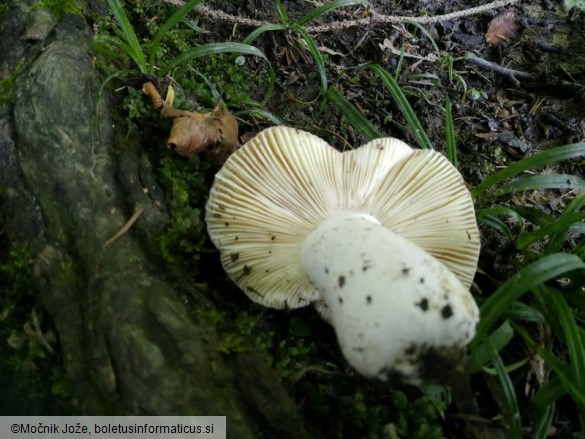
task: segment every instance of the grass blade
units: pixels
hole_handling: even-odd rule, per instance
[[[200,4],[205,0],[190,0],[181,7],[168,19],[160,26],[150,46],[149,68],[152,70],[154,65],[155,57],[162,39],[172,27],[180,23],[187,13]]]
[[[358,5],[362,5],[367,6],[368,2],[364,0],[334,0],[310,12],[294,23],[299,26],[302,26],[313,20],[334,9],[347,6]]]
[[[476,216],[478,221],[482,218],[487,217],[491,218],[495,217],[504,216],[509,217],[518,224],[519,228],[520,228],[519,233],[523,233],[525,226],[525,218],[514,208],[496,206],[496,207],[476,209]],[[504,223],[507,226],[508,225]]]
[[[485,341],[480,344],[477,349],[474,350],[469,358],[467,365],[467,373],[471,375],[481,371],[482,367],[488,363],[492,358],[491,350],[494,349],[498,352],[506,346],[512,339],[514,335],[514,332],[508,320],[501,324],[487,339],[490,343],[489,348]]]
[[[546,323],[546,320],[544,316],[538,309],[531,306],[522,302],[517,301],[512,303],[506,311],[504,315],[514,321],[522,321],[540,323]]]
[[[532,155],[512,164],[488,177],[472,191],[472,196],[475,198],[484,191],[505,180],[513,177],[529,169],[538,169],[550,164],[569,159],[579,157],[585,155],[585,142],[582,142],[573,144],[561,146]]]
[[[564,363],[555,355],[551,352],[543,348],[537,343],[532,338],[525,329],[513,324],[514,328],[530,346],[533,349],[543,358],[554,371],[557,378],[565,391],[569,393],[578,405],[579,415],[582,426],[580,427],[585,428],[583,424],[585,421],[585,390],[574,385],[570,371],[565,363]],[[554,388],[555,393],[549,393],[549,397],[563,396],[559,388]],[[532,402],[537,402],[536,395]]]
[[[550,431],[549,430],[553,420],[555,412],[555,402],[546,407],[539,418],[535,423],[533,427],[532,439],[546,439],[549,435]]]
[[[271,31],[282,31],[286,30],[286,26],[279,24],[267,24],[258,28],[253,31],[246,37],[242,40],[241,44],[250,44],[256,39],[263,33]]]
[[[551,225],[556,219],[537,208],[526,206],[514,206],[513,209],[515,211],[523,218],[538,226],[542,227]]]
[[[542,386],[534,395],[531,402],[532,404],[538,412],[544,412],[547,408],[549,406],[553,404],[567,393],[566,389],[558,378],[559,377],[552,377],[549,381]]]
[[[112,49],[117,47],[119,49],[132,59],[137,65],[139,61],[133,57],[133,50],[129,45],[120,38],[105,34],[98,34],[94,36],[92,43],[95,52],[113,59],[124,60],[128,59],[120,53],[113,50]]]
[[[324,93],[327,91],[328,85],[326,72],[325,67],[325,63],[322,55],[311,36],[301,27],[296,25],[292,27],[296,31],[301,35],[307,44],[307,48],[312,56],[318,71],[321,82],[321,88]]]
[[[135,62],[142,73],[146,73],[148,68],[144,53],[132,26],[119,0],[107,0],[109,6],[120,28],[130,50],[128,54]]]
[[[366,67],[374,72],[381,79],[383,83],[390,92],[397,104],[400,110],[404,116],[410,129],[414,135],[420,147],[424,149],[432,149],[432,144],[415,113],[395,80],[384,68],[377,64],[371,64],[366,66]]]
[[[259,49],[253,46],[247,44],[231,42],[224,42],[222,43],[212,43],[198,46],[184,52],[175,58],[161,69],[161,75],[163,75],[173,68],[185,64],[194,59],[206,56],[225,53],[237,53],[256,56],[268,62],[269,82],[268,89],[264,100],[266,103],[272,92],[275,81],[275,72],[264,53]]]
[[[546,249],[546,254],[551,254],[553,250],[558,251],[564,240],[564,238],[569,231],[570,226],[576,222],[581,221],[585,219],[585,212],[578,212],[567,215],[562,215],[553,223],[548,226],[540,228],[531,232],[521,235],[516,242],[516,247],[521,250],[526,248],[534,242],[543,238],[548,235],[552,235],[559,236],[553,241],[549,240]]]
[[[492,199],[506,194],[530,190],[563,189],[585,189],[585,180],[573,175],[565,174],[558,174],[554,175],[540,175],[522,176],[503,186],[491,194],[484,194],[482,199],[487,200]]]
[[[501,315],[505,312],[512,302],[517,300],[528,291],[537,286],[542,284],[548,280],[552,279],[573,270],[585,268],[585,264],[578,256],[562,253],[555,254],[546,256],[524,267],[498,288],[484,303],[481,308],[481,318],[477,328],[476,340],[471,344],[477,346],[477,341],[484,337],[489,329]]]
[[[478,223],[491,227],[497,231],[504,236],[509,243],[513,242],[514,238],[510,229],[506,223],[498,218],[494,216],[488,215],[484,215],[477,218]]]
[[[250,108],[243,111],[233,113],[236,117],[245,114],[253,116],[251,117],[260,118],[266,120],[270,122],[274,125],[284,125],[284,122],[282,120],[272,113],[260,108]]]
[[[275,5],[278,13],[283,24],[287,25],[290,21],[290,20],[286,11],[281,1],[282,0],[275,0]]]
[[[551,235],[545,249],[545,254],[548,254],[560,251],[569,231],[573,225],[578,225],[577,220],[573,222],[569,222],[568,226],[564,229],[560,229],[551,233]],[[585,194],[580,194],[573,198],[573,199],[566,207],[558,219],[558,221],[563,221],[567,218],[579,213],[585,203]]]
[[[327,99],[340,111],[357,131],[368,141],[378,138],[383,137],[383,134],[344,96],[339,92],[335,86],[330,86],[327,91],[326,94]]]
[[[239,53],[247,55],[253,55],[269,61],[262,51],[255,47],[246,44],[230,42],[224,42],[222,43],[213,43],[201,45],[185,51],[175,58],[161,69],[161,73],[164,74],[173,68],[183,65],[194,59],[206,56],[225,53]]]
[[[573,314],[562,294],[557,291],[546,293],[546,302],[550,305],[549,308],[555,321],[559,323],[562,330],[567,347],[568,354],[570,361],[570,372],[572,380],[576,387],[585,390],[585,352],[584,341],[581,337],[577,323]]]
[[[447,157],[452,164],[456,167],[458,166],[457,154],[454,128],[451,105],[447,95],[445,105],[445,127],[446,145]]]
[[[514,386],[497,350],[495,349],[488,337],[484,338],[484,341],[489,351],[496,370],[498,379],[503,392],[504,402],[505,402],[507,411],[506,416],[508,422],[509,432],[509,437],[518,439],[522,439],[522,428],[518,403]]]
[[[412,20],[407,19],[405,22],[416,27],[423,34],[428,38],[432,45],[435,51],[437,57],[437,61],[441,59],[441,54],[437,44],[434,38],[430,32],[423,25]]]

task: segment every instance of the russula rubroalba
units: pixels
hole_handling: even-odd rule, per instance
[[[479,314],[477,306],[468,290],[475,272],[479,250],[479,236],[471,197],[458,171],[440,153],[413,149],[397,139],[378,139],[352,151],[341,153],[313,134],[286,127],[273,127],[263,131],[231,155],[216,177],[207,204],[206,220],[210,237],[220,252],[222,263],[228,275],[253,301],[273,308],[296,308],[313,303],[335,329],[343,353],[350,364],[363,376],[384,379],[391,375],[411,383],[436,380],[435,366],[456,367],[460,363],[465,345],[473,338]]]

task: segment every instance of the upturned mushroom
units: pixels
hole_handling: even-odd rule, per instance
[[[216,176],[206,208],[206,219],[211,239],[219,250],[226,273],[253,301],[272,308],[298,308],[312,303],[334,327],[342,351],[349,364],[364,376],[385,380],[392,376],[409,383],[433,382],[446,374],[437,369],[460,367],[465,347],[473,337],[480,313],[469,290],[476,268],[479,251],[479,235],[471,197],[458,171],[439,152],[416,150],[396,139],[376,139],[357,149],[342,153],[310,133],[287,127],[273,127],[263,131],[232,154]]]

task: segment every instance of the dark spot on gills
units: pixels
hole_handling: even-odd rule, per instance
[[[425,280],[424,277],[422,277],[419,279],[419,283],[421,284],[424,284]]]
[[[429,302],[427,298],[423,298],[420,302],[415,304],[416,306],[420,307],[422,311],[426,312],[428,310],[429,306]]]
[[[229,222],[226,222],[224,223],[226,227],[229,227],[230,223],[229,225]]]
[[[277,238],[275,236],[271,236],[271,241],[273,241]]]
[[[324,270],[325,274],[329,274],[329,270],[326,266]]]
[[[449,305],[445,305],[441,310],[441,315],[443,318],[444,319],[448,319],[453,315],[453,311],[451,306]]]
[[[367,295],[366,298],[366,302],[367,304],[371,304],[372,302],[372,297],[369,295]]]
[[[244,265],[243,270],[244,275],[249,275],[251,273],[252,269],[250,266],[246,265]]]
[[[345,276],[340,275],[338,279],[338,284],[341,289],[345,284]]]
[[[343,299],[342,297],[338,297],[338,302],[339,304],[343,304]]]
[[[403,267],[401,271],[404,276],[408,275],[408,273],[409,273],[411,269],[407,267]]]
[[[250,293],[255,294],[261,297],[263,297],[263,295],[258,291],[252,287],[247,287],[247,291]]]
[[[466,233],[469,241],[470,239],[471,241],[471,235],[468,230],[467,232],[466,230]]]
[[[352,350],[360,353],[364,352],[365,349],[360,347],[355,347],[357,348],[353,348]]]
[[[231,263],[232,262],[236,262],[239,258],[239,253],[232,253],[234,254],[230,254]]]
[[[239,236],[235,236],[235,240],[238,241],[239,240]]]

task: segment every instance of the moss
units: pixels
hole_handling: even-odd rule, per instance
[[[82,15],[82,11],[81,8],[76,0],[42,0],[34,6],[48,10],[59,22],[63,19],[66,14]]]
[[[167,205],[171,215],[171,219],[166,231],[159,239],[159,248],[164,258],[171,263],[181,265],[195,275],[200,257],[206,237],[204,218],[204,203],[208,190],[205,180],[205,174],[209,166],[206,162],[201,162],[196,158],[189,161],[167,155],[161,161],[161,166],[159,170],[159,180],[167,195]]]
[[[9,11],[9,7],[8,4],[0,4],[0,22],[4,19],[4,15]]]
[[[67,399],[53,393],[52,386],[58,382],[65,383],[65,379],[55,380],[56,376],[65,377],[60,365],[60,359],[52,345],[57,341],[41,307],[38,306],[36,293],[33,283],[32,260],[31,251],[27,246],[9,252],[0,264],[0,297],[2,297],[0,312],[0,337],[5,343],[0,344],[0,368],[3,372],[0,378],[0,386],[3,390],[3,397],[0,403],[0,414],[62,414],[69,411]]]
[[[0,81],[0,105],[12,102],[13,96],[13,89],[15,81],[17,77],[22,69],[25,60],[21,60],[17,65],[12,74],[5,78]]]

